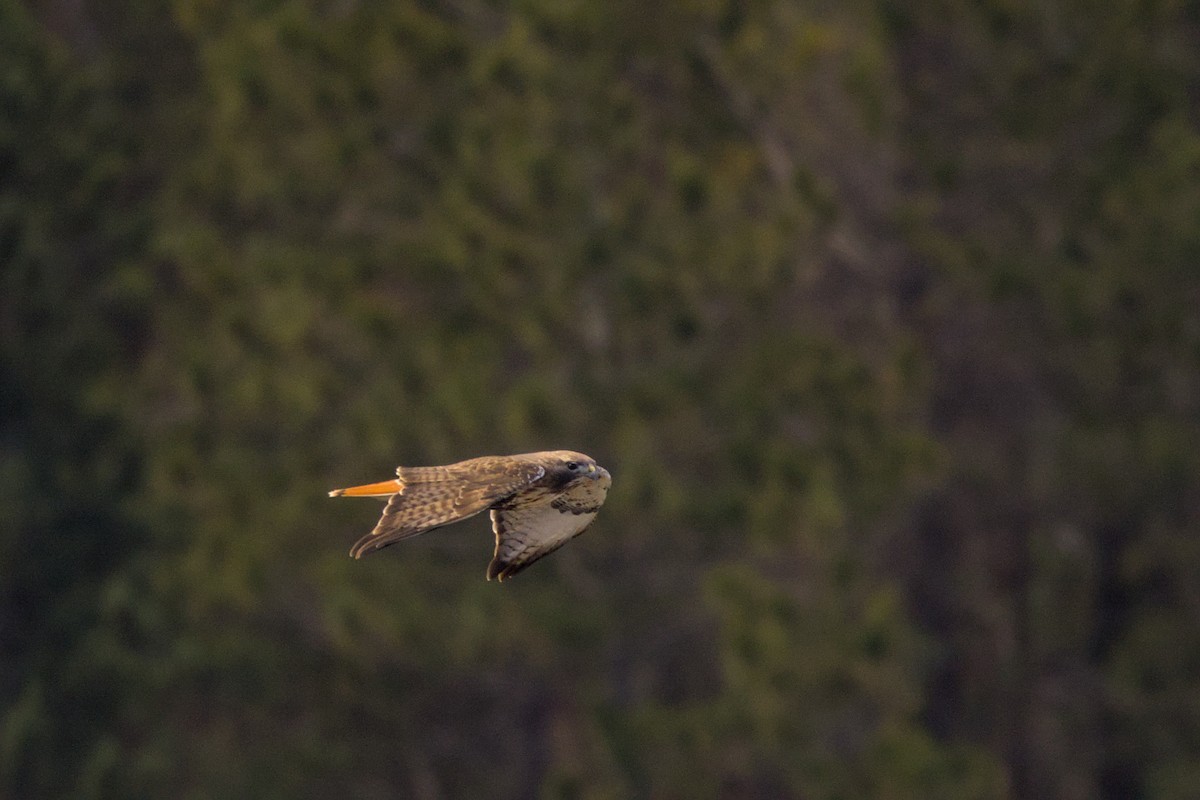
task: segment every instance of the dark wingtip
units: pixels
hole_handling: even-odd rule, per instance
[[[525,565],[523,564],[502,563],[494,561],[489,566],[487,577],[489,581],[494,578],[501,583],[509,579],[522,570]]]
[[[495,579],[499,582],[503,581],[505,576],[504,567],[497,559],[493,559],[489,564],[486,575],[488,581]]]
[[[369,534],[355,543],[350,550],[350,554],[355,560],[359,559],[373,548],[371,546],[374,542],[375,538],[373,534]]]

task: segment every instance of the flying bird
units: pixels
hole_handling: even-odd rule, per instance
[[[489,509],[496,543],[486,578],[504,581],[581,533],[592,523],[611,486],[611,475],[587,455],[571,451],[548,451],[504,456],[484,456],[444,466],[397,467],[395,480],[329,491],[330,497],[353,496],[387,498],[382,516],[372,531],[357,541],[349,552],[354,558],[439,527],[458,522]]]

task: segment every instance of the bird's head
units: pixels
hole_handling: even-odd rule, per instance
[[[564,482],[569,482],[580,478],[601,479],[609,479],[609,473],[592,458],[582,453],[571,451],[555,451],[550,454],[551,469],[562,477]]]

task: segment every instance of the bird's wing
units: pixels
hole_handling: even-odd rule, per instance
[[[488,568],[487,577],[503,581],[555,550],[585,530],[594,519],[606,496],[610,481],[607,475],[599,480],[588,477],[575,480],[557,494],[537,487],[515,494],[512,498],[491,511],[496,543],[494,556]]]
[[[424,532],[473,516],[524,488],[544,475],[544,468],[536,464],[504,457],[485,457],[452,465],[435,467],[401,467],[397,469],[398,492],[390,497],[377,524],[371,532],[356,542],[350,552],[354,558]]]

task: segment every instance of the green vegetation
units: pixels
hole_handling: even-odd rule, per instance
[[[1200,797],[1200,56],[1196,4],[1169,2],[865,2],[637,3],[297,0],[0,3],[0,797],[939,798],[943,799]],[[383,478],[396,466],[553,447],[588,451],[615,475],[610,500],[591,532],[508,585],[484,582],[491,537],[482,519],[354,563],[345,553],[378,510],[368,502],[328,501],[325,489]]]

